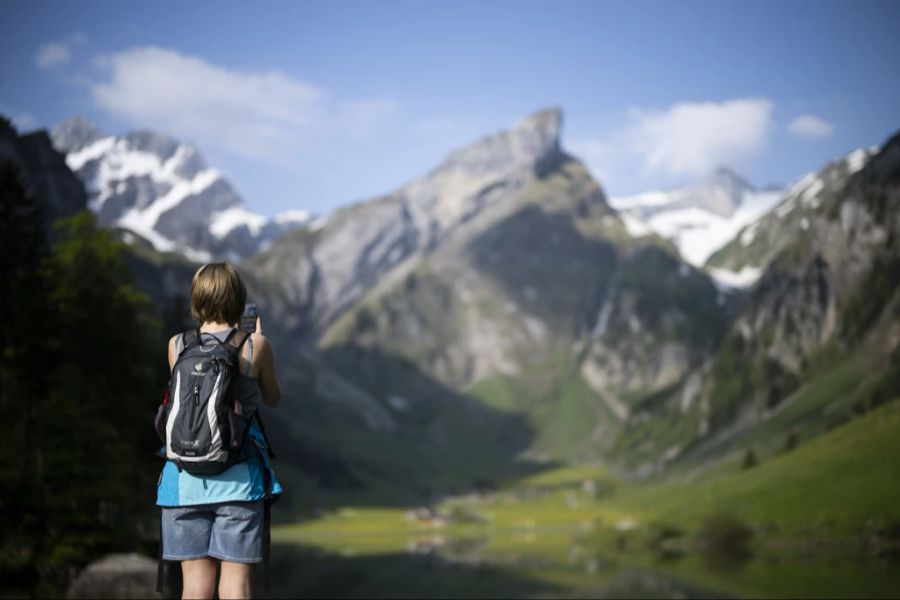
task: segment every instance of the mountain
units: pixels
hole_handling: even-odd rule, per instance
[[[743,273],[758,276],[775,255],[793,243],[796,237],[807,231],[819,208],[826,199],[840,192],[848,178],[863,168],[877,151],[877,147],[865,149],[857,149],[843,157],[828,164],[818,171],[810,173],[799,179],[785,190],[776,206],[752,221],[743,224],[728,243],[724,244],[708,257],[705,265],[714,273]]]
[[[238,259],[264,248],[286,232],[309,223],[309,215],[302,211],[291,211],[271,219],[251,212],[246,208],[243,200],[220,172],[208,167],[198,149],[161,133],[147,130],[135,131],[118,136],[107,136],[87,120],[76,116],[55,126],[52,135],[54,146],[66,155],[66,162],[84,183],[89,195],[89,204],[103,225],[120,228],[130,233],[125,239],[133,242],[135,234],[158,251],[177,251],[196,261],[207,261],[214,257]]]
[[[669,442],[679,449],[672,454],[680,460],[719,459],[738,448],[772,451],[786,442],[816,436],[900,394],[900,185],[900,132],[879,148],[856,151],[793,184],[775,209],[745,228],[708,263],[733,270],[752,268],[759,271],[759,279],[747,293],[715,353],[667,398],[658,399],[674,416],[667,431],[683,430]],[[647,468],[658,468],[665,445],[654,443],[640,451],[636,442],[655,430],[652,415],[647,416],[647,425],[629,433],[634,442],[621,448],[630,461],[645,460]],[[691,410],[700,406],[701,435],[683,433],[697,424]]]
[[[40,204],[47,227],[57,218],[70,216],[85,208],[87,203],[87,198],[81,182],[67,167],[64,156],[55,150],[46,131],[40,130],[20,135],[8,120],[0,114],[0,158],[10,161],[19,171],[26,187]]]
[[[612,198],[610,202],[620,213],[631,234],[637,236],[655,233],[673,242],[684,258],[694,266],[703,267],[708,257],[731,239],[740,228],[752,222],[771,208],[783,196],[780,190],[757,190],[744,179],[727,168],[721,167],[699,184],[669,191],[652,191],[633,196]],[[743,287],[753,282],[753,273],[730,273],[728,268],[710,272],[725,285]]]
[[[271,335],[284,355],[286,395],[290,417],[279,424],[306,441],[306,451],[329,459],[360,481],[408,481],[422,489],[468,488],[510,472],[510,464],[599,456],[628,423],[641,398],[670,388],[714,350],[734,308],[704,272],[686,263],[654,240],[634,240],[585,167],[560,147],[562,112],[549,108],[455,152],[425,175],[390,193],[336,211],[315,231],[295,231],[243,263],[252,294],[264,308],[263,320],[280,326]]]
[[[759,191],[726,169],[692,188],[610,201],[584,166],[561,148],[562,111],[548,108],[454,152],[427,173],[388,193],[339,209],[312,227],[299,227],[242,259],[239,265],[276,349],[286,402],[267,421],[280,458],[279,473],[296,493],[284,500],[294,511],[337,503],[423,503],[450,494],[483,489],[550,465],[590,460],[629,476],[706,468],[737,452],[781,452],[786,439],[803,442],[900,394],[900,133],[877,148],[854,152],[780,192]],[[95,173],[130,172],[121,182],[135,192],[126,199],[104,183],[90,198],[101,215],[119,205],[125,213],[149,215],[168,174],[187,187],[208,170],[183,146],[149,132],[109,139],[83,120],[58,129],[58,143],[70,149],[67,160]],[[132,269],[173,330],[182,327],[193,263],[177,252],[160,252],[151,244],[154,231],[132,245]],[[32,153],[35,175],[56,170],[79,186],[45,136]],[[742,290],[724,290],[722,273],[751,274],[756,283]],[[725,240],[698,245],[711,226],[731,232]],[[0,135],[0,147],[23,154],[21,139]]]
[[[792,435],[819,436],[832,422],[900,393],[897,247],[897,140],[893,140],[866,160],[851,157],[816,173],[826,191],[794,229],[782,228],[779,246],[759,268],[759,282],[740,294],[726,294],[704,270],[684,261],[656,236],[634,237],[586,169],[559,146],[560,113],[546,110],[458,152],[423,177],[387,195],[340,210],[319,231],[293,233],[248,261],[255,291],[275,322],[289,324],[279,347],[301,346],[333,375],[364,394],[366,402],[340,401],[347,414],[369,414],[358,426],[336,426],[320,417],[338,402],[334,387],[317,379],[316,367],[287,377],[307,402],[291,419],[313,446],[365,482],[417,471],[408,461],[426,446],[406,447],[410,412],[432,413],[427,427],[440,429],[451,406],[486,407],[525,422],[495,420],[497,439],[517,440],[491,455],[539,462],[597,460],[633,475],[645,475],[747,447],[747,439],[776,446]],[[762,211],[762,220],[784,216],[799,190],[758,193],[729,173],[719,172],[702,198],[695,192],[643,210],[647,216],[690,208],[746,220]],[[447,452],[470,447],[470,424],[456,420],[457,428],[441,431]],[[833,368],[843,375],[838,395],[820,393]],[[430,490],[448,485],[419,472],[411,478]],[[453,459],[431,457],[429,465],[454,472]],[[422,393],[422,381],[443,393]],[[766,213],[776,195],[784,201]],[[387,453],[363,450],[391,446]]]

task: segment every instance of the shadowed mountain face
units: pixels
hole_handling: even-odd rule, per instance
[[[473,265],[484,276],[498,283],[510,301],[561,337],[573,339],[583,333],[605,297],[616,260],[616,248],[611,242],[583,237],[570,217],[562,214],[547,213],[536,205],[527,205],[499,223],[472,242],[468,250]]]
[[[37,131],[24,135],[19,135],[8,121],[0,115],[0,158],[11,161],[19,171],[27,188],[42,204],[42,211],[49,228],[49,223],[58,218],[73,215],[87,206],[87,197],[80,181],[66,166],[65,157],[54,149],[49,137],[45,131]]]

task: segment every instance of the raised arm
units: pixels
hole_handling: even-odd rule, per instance
[[[263,402],[268,406],[272,408],[276,407],[279,403],[282,397],[282,388],[276,372],[274,353],[270,343],[261,333],[254,335],[254,343],[255,349],[258,354],[259,368],[259,372],[258,379]]]

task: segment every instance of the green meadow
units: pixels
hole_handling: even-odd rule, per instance
[[[839,597],[844,596],[892,597],[900,591],[900,571],[894,562],[900,551],[900,402],[895,400],[792,448],[762,453],[755,465],[747,467],[738,451],[712,469],[683,469],[659,481],[631,482],[615,478],[603,466],[588,464],[545,471],[488,493],[447,499],[430,510],[340,508],[303,523],[276,527],[272,538],[281,547],[311,548],[345,562],[375,556],[396,558],[413,553],[433,554],[448,564],[487,564],[527,579],[549,595],[648,592],[631,587],[634,572],[650,573],[661,580],[638,578],[638,582],[656,581],[690,595],[711,592],[743,596]],[[795,424],[805,405],[802,393],[780,417]],[[754,440],[763,433],[747,432]],[[476,577],[471,592],[478,595]],[[840,369],[831,375],[840,381]]]

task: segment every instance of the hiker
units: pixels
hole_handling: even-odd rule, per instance
[[[282,491],[268,463],[273,456],[256,409],[260,402],[274,409],[283,395],[275,369],[273,350],[264,335],[258,315],[253,333],[237,328],[246,304],[246,289],[235,267],[227,263],[209,263],[197,269],[191,284],[191,314],[199,325],[198,329],[173,336],[168,343],[168,359],[172,380],[157,421],[157,431],[165,442],[166,461],[158,484],[157,503],[162,509],[161,555],[158,591],[162,592],[162,561],[180,561],[183,579],[183,598],[213,598],[216,590],[217,559],[221,564],[218,594],[220,598],[250,598],[252,566],[267,557],[269,542],[269,505]]]

